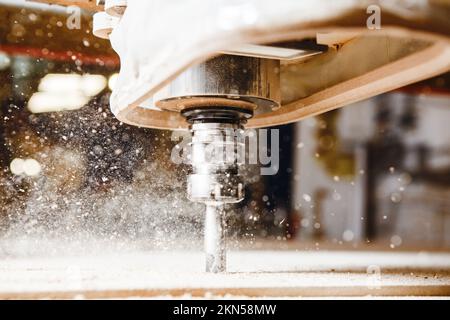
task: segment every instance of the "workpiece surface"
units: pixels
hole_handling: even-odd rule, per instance
[[[0,260],[0,298],[5,299],[30,298],[55,298],[74,299],[109,298],[190,298],[277,297],[281,298],[322,297],[405,296],[439,296],[444,297],[450,295],[450,253],[326,251],[261,251],[230,252],[228,256],[228,272],[224,274],[208,274],[203,272],[204,264],[203,254],[199,252],[146,252],[88,257],[28,258],[13,258]]]

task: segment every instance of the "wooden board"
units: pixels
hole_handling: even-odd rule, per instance
[[[450,253],[407,252],[393,251],[389,252],[333,251],[259,251],[235,251],[230,253],[228,257],[229,274],[209,274],[202,272],[204,265],[204,258],[202,253],[194,251],[178,251],[162,252],[154,251],[85,257],[22,258],[2,260],[0,264],[0,299],[12,299],[60,298],[67,299],[130,298],[202,298],[239,297],[244,298],[261,297],[290,298],[313,297],[413,296],[450,296]]]
[[[281,71],[281,82],[286,84],[281,88],[282,106],[273,112],[259,115],[249,121],[247,127],[254,128],[271,126],[290,123],[337,108],[435,76],[450,70],[450,43],[447,37],[427,33],[396,28],[387,28],[381,31],[368,32],[367,30],[350,28],[334,28],[325,38],[321,36],[322,41],[343,38],[343,43],[338,50],[330,49],[327,53],[315,56],[297,65],[290,64]],[[139,107],[144,100],[152,95],[153,89],[145,95],[135,96],[136,101],[117,113],[117,117],[123,122],[138,126],[165,129],[187,129],[186,121],[176,112],[163,112]],[[278,35],[278,39],[284,41],[307,38],[314,34],[324,34],[327,30],[303,30]],[[290,72],[293,68],[297,70],[297,74]],[[167,82],[176,77],[175,73]],[[337,35],[333,37],[329,34],[333,32]]]
[[[81,14],[80,27],[82,28],[69,30],[66,26],[61,27],[60,23],[65,21],[68,16],[66,12],[62,10],[43,10],[33,6],[24,8],[14,5],[1,6],[0,15],[0,50],[8,54],[15,55],[26,55],[38,59],[44,59],[60,61],[73,61],[74,56],[86,65],[101,68],[100,63],[102,63],[108,68],[113,68],[116,70],[119,66],[119,58],[111,47],[110,42],[99,38],[92,35],[91,18],[89,14]],[[20,16],[20,24],[24,31],[21,33],[12,32],[12,28],[18,20]],[[43,30],[47,30],[52,36],[50,39]],[[33,16],[35,19],[28,19],[27,16]]]
[[[27,0],[27,1],[44,3],[61,5],[66,6],[77,6],[83,9],[85,9],[91,11],[99,11],[103,10],[103,6],[97,6],[96,4],[96,0]]]
[[[301,99],[287,103],[278,110],[270,114],[266,114],[255,118],[249,121],[248,127],[256,127],[278,125],[300,120],[306,117],[317,115],[386,92],[432,77],[450,70],[450,47],[448,43],[437,41],[427,48],[393,62],[386,64],[368,72],[319,91]]]
[[[167,60],[151,68],[144,68],[152,77],[139,77],[135,69],[142,67],[134,60],[133,67],[125,72],[129,78],[123,80],[122,86],[118,86],[112,96],[111,107],[118,119],[126,123],[138,126],[165,129],[187,129],[186,121],[177,113],[148,108],[148,101],[161,89],[189,67],[221,52],[227,44],[232,48],[240,44],[266,44],[271,45],[278,42],[292,42],[316,38],[318,43],[329,45],[330,49],[326,54],[317,55],[281,70],[281,87],[282,107],[272,112],[259,115],[249,121],[248,127],[263,127],[293,122],[337,108],[450,71],[450,37],[448,19],[444,14],[449,7],[446,2],[431,2],[425,10],[412,9],[399,2],[392,8],[382,6],[382,28],[378,30],[369,30],[366,26],[367,17],[366,8],[356,1],[352,4],[335,4],[342,10],[340,15],[333,14],[327,10],[320,10],[329,7],[328,1],[317,1],[314,12],[323,12],[311,21],[299,15],[299,22],[276,29],[269,28],[263,29],[245,29],[201,39],[208,49],[198,44],[185,44],[182,51],[168,48],[159,52],[167,52],[168,57],[156,57],[155,61]],[[142,43],[135,40],[124,52],[129,52],[131,47],[140,50]],[[400,14],[401,9],[414,10],[410,17]],[[48,2],[70,4],[70,0],[44,0]],[[127,18],[129,23],[139,23],[138,19]],[[179,29],[175,31],[174,36],[180,33]],[[147,50],[152,53],[159,50]],[[89,1],[83,1],[87,6]],[[240,43],[235,43],[238,37]],[[153,61],[150,55],[148,61]]]

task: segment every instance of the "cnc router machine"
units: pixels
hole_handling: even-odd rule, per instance
[[[76,28],[80,8],[93,15],[92,31],[95,36],[109,40],[112,47],[120,57],[121,69],[110,100],[110,108],[118,120],[134,126],[190,132],[189,155],[190,172],[187,178],[187,199],[205,205],[205,230],[206,272],[217,273],[226,271],[226,257],[224,211],[245,198],[244,189],[245,181],[238,171],[245,163],[245,130],[291,123],[359,101],[450,71],[450,26],[447,14],[449,7],[447,2],[430,1],[426,4],[409,5],[405,2],[365,1],[306,1],[288,0],[280,1],[211,1],[189,0],[178,1],[156,0],[152,1],[130,0],[34,0],[39,2],[70,6],[68,23]]]
[[[226,266],[223,215],[224,205],[240,202],[244,197],[244,182],[239,174],[239,166],[243,164],[240,149],[245,142],[244,129],[265,127],[297,121],[305,117],[315,115],[448,71],[450,50],[448,19],[430,19],[439,14],[439,4],[432,4],[425,8],[407,7],[403,2],[394,2],[381,17],[380,8],[376,3],[312,1],[286,1],[281,4],[270,1],[184,1],[180,2],[108,0],[104,1],[55,1],[46,2],[80,6],[97,12],[93,15],[93,31],[96,36],[109,40],[121,59],[121,73],[111,99],[111,107],[117,118],[126,123],[143,127],[177,130],[189,129],[192,135],[190,162],[192,169],[188,177],[187,194],[190,201],[205,203],[205,246],[207,257],[207,270],[213,272],[224,271]]]

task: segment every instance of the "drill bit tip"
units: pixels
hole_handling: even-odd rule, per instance
[[[205,243],[206,263],[206,272],[216,273],[225,272],[226,270],[226,244],[224,222],[224,214],[223,205],[214,205],[208,204],[206,207],[204,239]]]

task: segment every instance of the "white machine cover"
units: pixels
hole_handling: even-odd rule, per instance
[[[216,0],[128,0],[128,7],[118,26],[114,30],[110,38],[114,50],[119,54],[121,61],[121,71],[111,98],[111,110],[116,113],[130,105],[138,103],[143,106],[152,108],[151,96],[162,86],[191,64],[202,61],[216,52],[239,44],[250,43],[270,42],[270,36],[276,37],[276,32],[293,28],[303,28],[329,25],[330,21],[344,17],[355,11],[365,13],[370,4],[378,3],[384,12],[404,20],[422,20],[430,17],[432,8],[429,2],[424,0],[415,1],[393,0],[386,1],[336,0]],[[433,19],[439,19],[434,8]],[[448,14],[442,17],[448,20]]]

